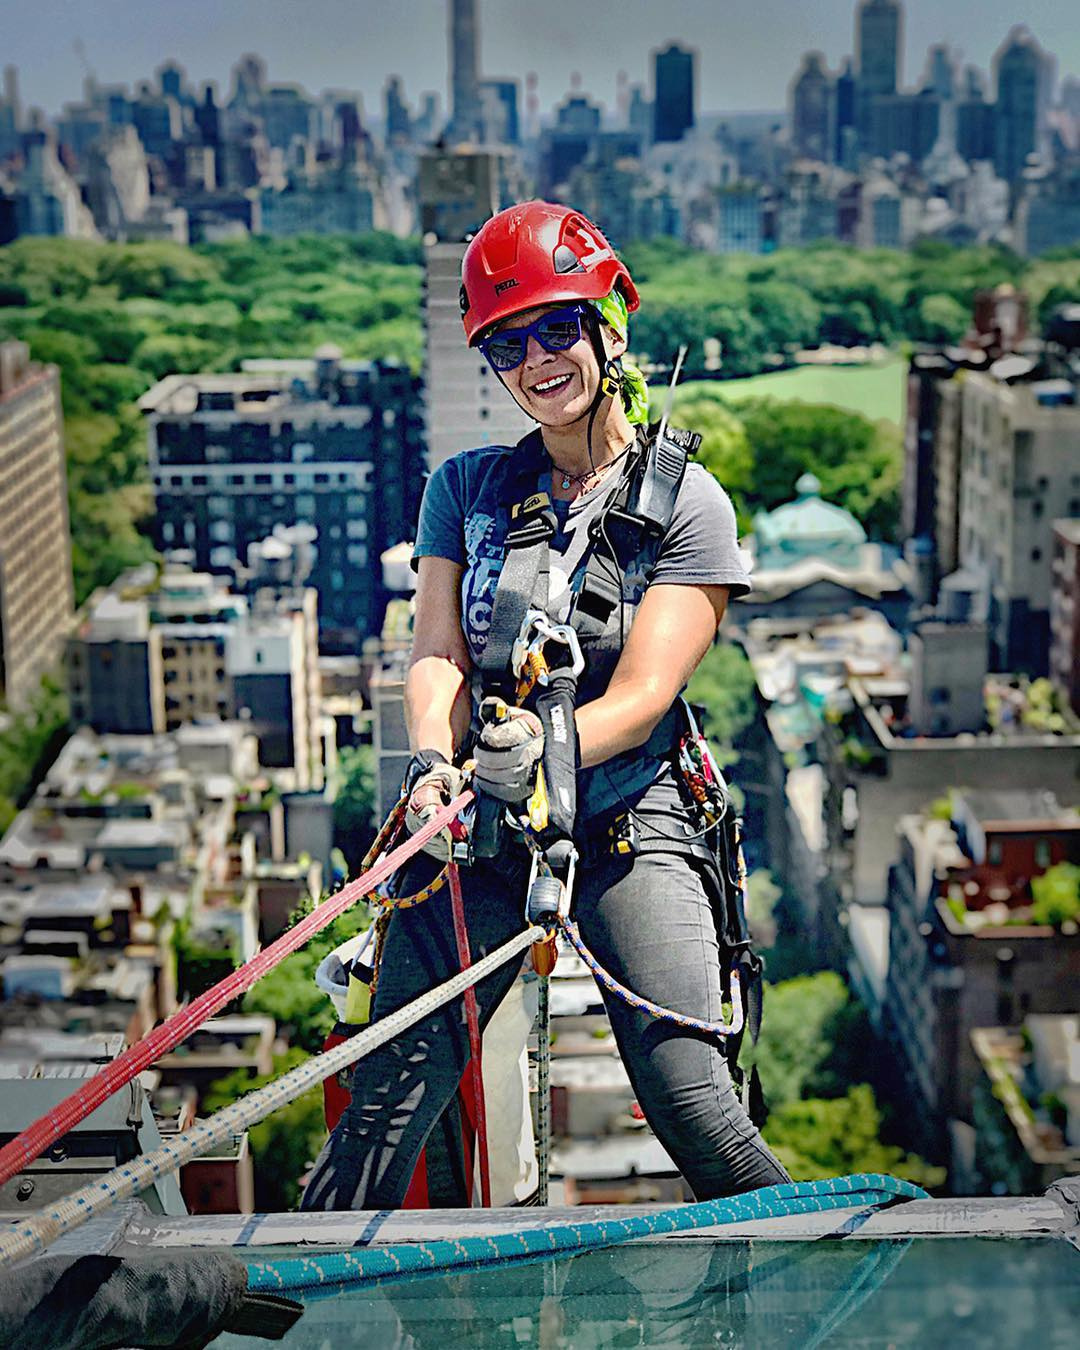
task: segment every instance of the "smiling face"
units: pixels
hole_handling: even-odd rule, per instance
[[[569,427],[589,413],[601,376],[592,343],[584,330],[581,339],[565,351],[547,352],[534,336],[530,336],[524,360],[515,368],[501,374],[501,379],[523,411],[542,425],[551,428]],[[547,311],[566,307],[558,305],[536,307],[513,316],[497,326],[497,330],[526,327]],[[627,344],[602,323],[605,349],[612,358],[622,355]]]

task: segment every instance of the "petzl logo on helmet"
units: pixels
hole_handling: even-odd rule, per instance
[[[496,284],[494,288],[496,295],[500,295],[507,290],[518,286],[518,281],[512,277]]]

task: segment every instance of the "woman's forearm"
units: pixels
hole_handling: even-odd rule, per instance
[[[431,655],[419,658],[410,666],[406,679],[404,705],[411,750],[428,749],[438,750],[450,761],[467,734],[470,718],[469,690],[463,674],[453,662],[444,657]]]
[[[579,707],[576,716],[581,768],[589,768],[608,760],[616,755],[644,744],[669,706],[655,689],[641,687],[635,682],[610,686],[601,697]]]

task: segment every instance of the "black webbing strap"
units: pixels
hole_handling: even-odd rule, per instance
[[[557,529],[557,521],[546,494],[537,491],[536,484],[541,462],[542,442],[536,430],[523,437],[515,449],[521,456],[521,461],[508,486],[515,496],[522,494],[512,509],[517,513],[505,538],[505,558],[497,582],[487,640],[479,662],[485,685],[506,686],[512,678],[511,666],[512,648],[521,631],[524,618],[530,608],[546,609],[549,592],[549,544]]]
[[[520,633],[525,615],[530,608],[546,608],[549,588],[549,542],[554,533],[554,526],[546,532],[535,531],[536,537],[532,543],[525,539],[515,545],[512,532],[507,536],[505,558],[498,580],[487,641],[478,663],[486,679],[504,682],[510,678],[512,648]],[[546,511],[539,519],[546,517]]]

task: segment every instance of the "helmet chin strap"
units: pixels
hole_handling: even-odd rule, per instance
[[[621,390],[621,369],[617,361],[609,357],[603,342],[600,317],[591,306],[587,306],[585,319],[597,364],[598,386],[589,410],[586,440],[590,468],[595,469],[592,445],[592,435],[597,415],[604,400],[614,398]]]

